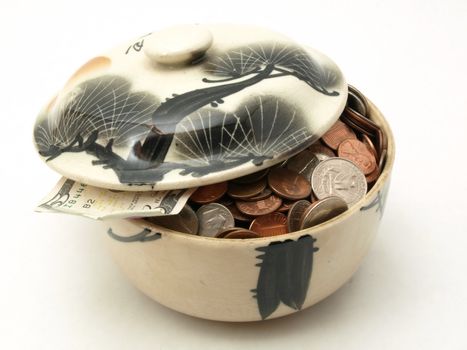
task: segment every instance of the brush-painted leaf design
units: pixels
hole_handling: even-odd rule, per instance
[[[140,232],[136,234],[129,236],[122,236],[115,233],[113,231],[110,227],[107,232],[109,236],[118,241],[127,243],[132,242],[144,242],[153,241],[161,238],[161,233],[155,232],[148,228],[145,228]]]
[[[290,256],[292,263],[291,269],[289,272],[291,276],[291,284],[294,288],[291,288],[292,298],[297,310],[301,309],[305,300],[307,293],[313,267],[313,254],[319,249],[314,246],[314,242],[317,240],[310,236],[301,236],[294,244],[294,252]]]
[[[256,265],[261,267],[260,273],[258,279],[257,288],[254,290],[257,301],[260,314],[263,319],[267,318],[270,314],[272,314],[279,305],[280,301],[279,290],[279,283],[278,276],[275,269],[280,263],[280,254],[278,254],[278,250],[274,248],[271,249],[266,249],[269,247],[264,247],[260,248],[257,248],[257,250],[265,253],[257,257],[263,261]],[[274,247],[274,243],[271,244]]]
[[[255,290],[258,307],[262,319],[269,317],[277,308],[281,301],[286,305],[296,310],[300,310],[306,298],[310,282],[313,266],[313,255],[319,249],[313,245],[316,239],[309,235],[303,235],[295,241],[290,239],[283,241],[272,242],[267,247],[262,247],[255,249],[265,253],[257,257],[262,262],[256,265],[260,267],[257,287]]]

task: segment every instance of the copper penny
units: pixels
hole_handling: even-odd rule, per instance
[[[243,200],[248,201],[256,201],[267,198],[268,197],[272,194],[272,192],[269,188],[265,188],[261,193],[252,197],[248,198],[244,198]]]
[[[233,203],[230,205],[226,206],[230,211],[235,220],[237,220],[241,222],[249,222],[253,219],[251,217],[247,216],[241,212],[239,210],[235,204]]]
[[[378,125],[373,122],[372,120],[361,115],[352,109],[347,107],[341,117],[342,121],[350,125],[359,131],[367,134],[371,136],[376,136],[380,129]]]
[[[361,96],[360,96],[355,93],[349,88],[348,94],[347,105],[346,103],[347,108],[350,108],[362,115],[362,116],[366,116],[368,111],[366,103],[362,100]]]
[[[347,139],[356,139],[356,135],[354,131],[348,126],[344,123],[342,121],[338,120],[322,137],[323,142],[328,146],[334,150],[336,150],[341,142]]]
[[[349,106],[358,111],[358,112],[364,116],[366,116],[370,108],[369,107],[368,102],[365,96],[357,89],[353,86],[352,85],[348,85],[348,100],[350,99],[351,101],[347,103]],[[357,101],[358,100],[357,104],[360,106],[358,107],[351,102],[354,97]]]
[[[261,236],[261,237],[265,237],[286,234],[287,232],[287,217],[283,214],[278,212],[274,212],[269,214],[257,217],[250,225],[250,230],[255,232]]]
[[[375,182],[378,178],[380,174],[380,171],[378,166],[376,166],[374,171],[371,173],[365,176],[366,178],[367,183],[371,184],[371,183]]]
[[[364,134],[362,134],[362,141],[367,147],[374,156],[376,160],[377,158],[378,160],[378,155],[375,147],[371,139],[368,135]]]
[[[235,231],[242,230],[243,230],[242,228],[238,227],[232,227],[224,230],[215,235],[215,238],[223,238],[228,234]]]
[[[350,160],[356,164],[365,175],[372,173],[375,169],[377,165],[375,156],[371,152],[365,144],[360,141],[356,139],[347,139],[340,144],[338,149],[338,153],[339,157]]]
[[[220,199],[227,191],[228,186],[227,182],[222,182],[220,183],[214,184],[200,187],[191,195],[190,200],[196,203],[201,204],[206,204],[214,202]]]
[[[243,199],[252,197],[260,194],[266,187],[266,179],[262,179],[253,183],[243,184],[237,184],[229,181],[228,187],[227,194],[231,197],[235,199]]]
[[[281,206],[282,202],[281,198],[274,195],[272,195],[267,198],[259,201],[252,202],[237,200],[235,204],[240,211],[244,214],[252,216],[258,216],[268,214],[273,212],[277,210]]]
[[[293,204],[289,211],[287,219],[287,226],[288,232],[294,232],[300,230],[300,222],[303,214],[306,210],[311,204],[309,201],[305,200],[299,200]]]
[[[263,178],[268,174],[269,170],[269,168],[267,168],[251,174],[250,174],[234,179],[230,181],[239,184],[247,184],[255,182]]]
[[[257,238],[261,237],[259,234],[250,230],[242,229],[241,229],[229,233],[222,238],[231,239],[244,239]]]
[[[311,194],[311,186],[310,182],[303,176],[289,169],[285,168],[276,168],[271,170],[268,176],[268,182],[270,187],[275,193],[284,198],[292,200],[296,200],[301,199],[307,197]]]

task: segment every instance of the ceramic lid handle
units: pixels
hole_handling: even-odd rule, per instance
[[[173,65],[188,64],[203,55],[211,46],[213,39],[211,32],[206,28],[200,25],[184,25],[169,28],[152,34],[145,39],[144,52],[149,59],[158,63],[168,65]]]

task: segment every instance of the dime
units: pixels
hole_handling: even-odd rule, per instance
[[[310,205],[305,211],[302,215],[301,219],[299,224],[300,230],[308,228],[319,224],[331,219],[336,216],[339,215],[348,209],[346,202],[342,198],[335,196],[331,196],[320,200]]]
[[[340,119],[322,136],[322,139],[326,145],[335,150],[336,150],[341,142],[345,140],[350,138],[355,139],[356,137],[355,132],[344,123]]]
[[[281,206],[282,202],[281,198],[274,195],[272,195],[265,199],[253,202],[243,201],[238,200],[236,203],[237,208],[243,213],[247,215],[254,216],[259,216],[267,214],[275,211]]]
[[[250,183],[255,182],[263,178],[268,174],[269,170],[269,168],[267,168],[251,174],[250,174],[234,179],[230,181],[239,184],[246,184]]]
[[[321,142],[317,141],[308,148],[311,152],[315,154],[319,161],[322,161],[331,157],[335,157],[334,151],[330,148],[322,144]]]
[[[152,217],[148,217],[146,220],[154,224],[162,226],[171,230],[191,234],[197,234],[199,225],[198,222],[198,218],[196,214],[189,205],[185,205],[179,213],[175,215],[162,216]]]
[[[271,189],[277,194],[282,197],[287,199],[294,200],[301,199],[309,196],[311,192],[311,186],[309,181],[303,176],[289,169],[285,168],[276,168],[271,170],[268,176],[268,182]]]
[[[305,200],[299,200],[293,204],[289,211],[287,219],[287,226],[288,232],[294,232],[300,230],[300,222],[302,215],[305,211],[311,204],[309,201]]]
[[[312,184],[313,192],[319,200],[329,196],[339,196],[350,206],[354,204],[366,195],[367,188],[367,183],[364,175],[360,169],[352,162],[348,160],[340,158],[331,158],[318,164],[312,176]]]
[[[234,219],[232,215],[228,209],[224,206],[220,204],[216,203],[209,203],[211,204],[204,205],[199,208],[196,213],[198,217],[199,223],[199,234],[202,236],[213,237],[221,231],[227,228],[234,226]]]
[[[224,236],[223,238],[230,239],[241,239],[258,238],[261,236],[260,235],[250,230],[242,229],[234,231],[233,231]]]
[[[228,187],[227,194],[231,197],[235,199],[243,199],[253,197],[260,194],[266,187],[266,179],[262,179],[252,183],[244,184],[237,184],[229,181]]]
[[[190,200],[196,203],[201,204],[205,204],[217,201],[227,192],[227,182],[222,182],[220,183],[214,184],[200,187],[191,195]]]
[[[254,219],[250,226],[250,230],[255,232],[262,237],[281,235],[287,233],[287,217],[283,214],[278,212],[274,212],[269,214],[257,217],[258,218]]]
[[[338,150],[338,156],[342,158],[347,159],[355,163],[362,171],[366,175],[367,175],[374,171],[377,165],[375,157],[370,151],[367,146],[360,141],[356,139],[347,139],[340,144]]]
[[[370,184],[376,181],[378,178],[380,174],[380,171],[378,166],[376,166],[374,171],[366,176],[366,180],[368,184]]]
[[[311,180],[311,176],[315,167],[320,161],[316,155],[310,150],[304,150],[289,160],[286,165],[287,168],[302,175],[309,181]]]

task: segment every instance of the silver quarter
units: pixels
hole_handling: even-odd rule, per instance
[[[173,215],[153,217],[148,217],[146,220],[150,222],[164,227],[175,231],[197,235],[198,231],[199,224],[197,215],[189,205],[185,205],[182,209],[179,214]]]
[[[325,160],[318,164],[315,169],[312,176],[312,188],[316,198],[321,199],[331,196],[337,196],[343,199],[350,207],[364,197],[367,191],[367,184],[365,176],[359,168],[355,164],[348,160],[336,157]]]
[[[209,203],[211,204],[204,205],[199,208],[196,213],[199,221],[199,235],[209,237],[214,237],[220,232],[226,229],[234,226],[234,219],[230,211],[224,206],[220,204],[216,203]]]
[[[330,196],[316,202],[311,205],[307,208],[303,214],[299,225],[301,229],[305,229],[322,223],[346,211],[348,207],[346,203],[342,198],[335,196]]]

